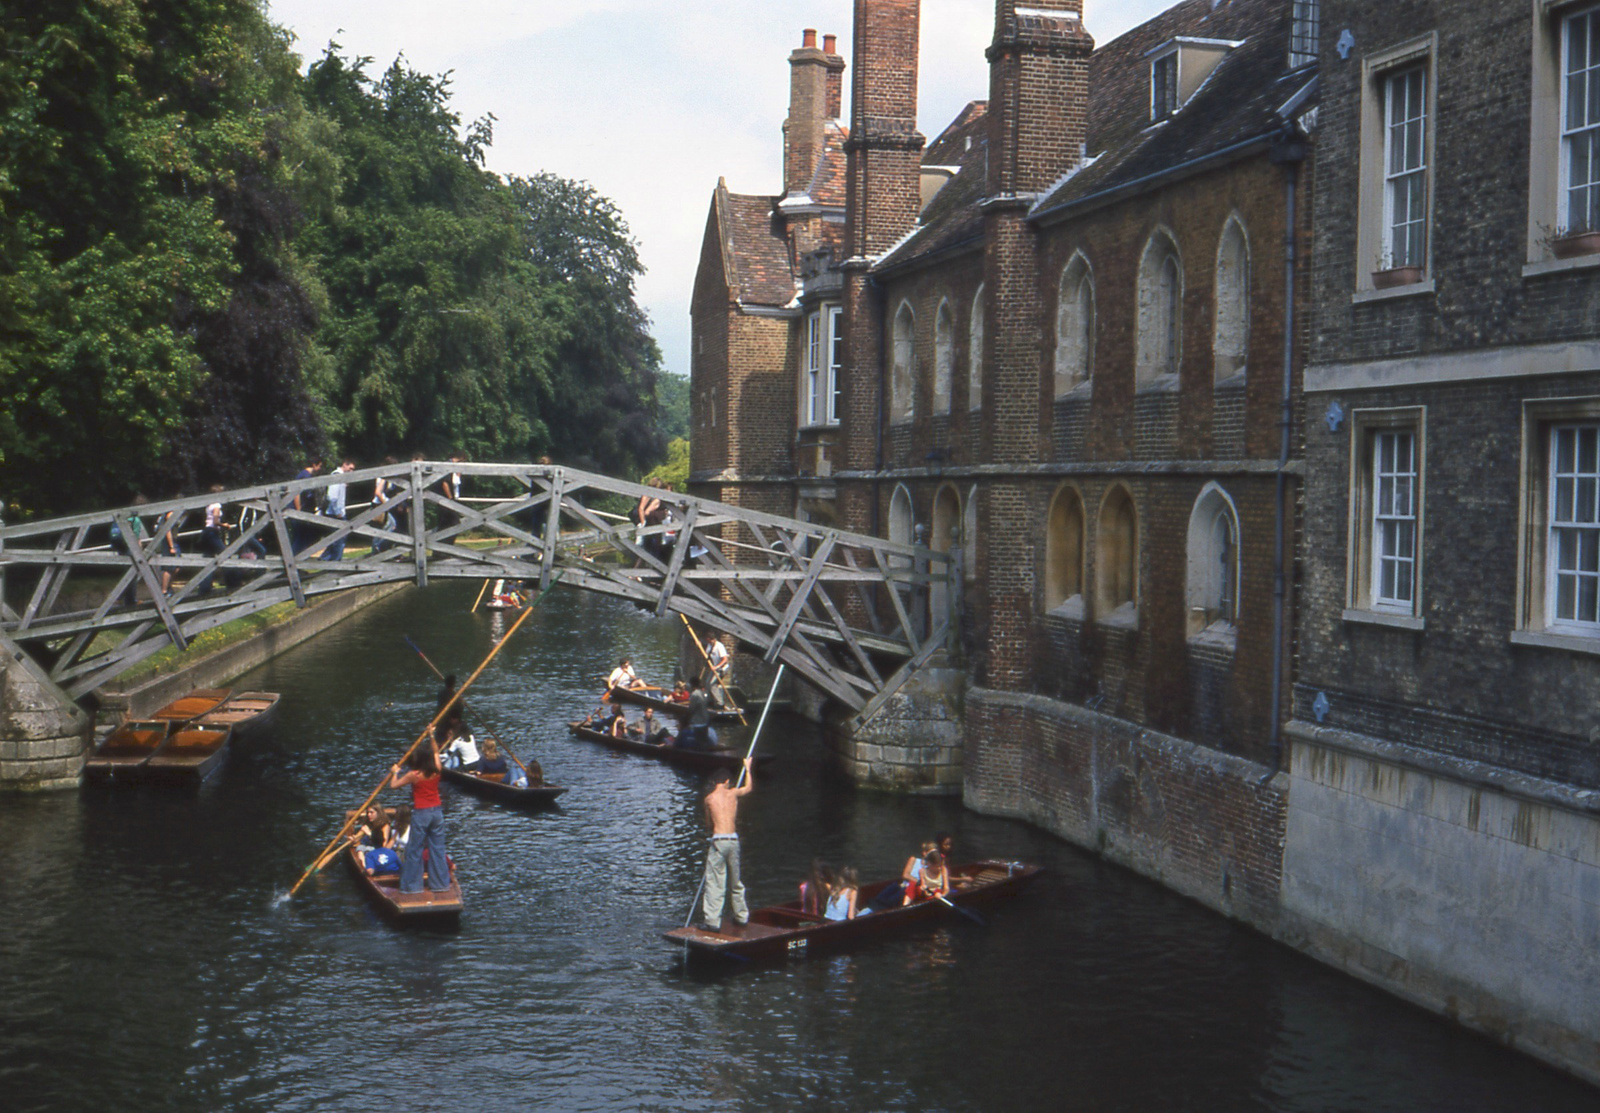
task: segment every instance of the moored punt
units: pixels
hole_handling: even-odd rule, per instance
[[[725,767],[736,768],[742,765],[744,751],[729,748],[707,749],[694,749],[652,744],[633,738],[617,738],[574,722],[568,726],[574,736],[625,752],[637,754],[684,767],[704,771]],[[756,764],[764,764],[772,759],[772,755],[759,755]]]
[[[268,726],[275,718],[280,698],[279,692],[252,692],[233,693],[225,702],[198,717],[197,725],[209,729],[231,728],[235,738],[253,735]]]
[[[481,775],[475,772],[461,769],[443,768],[442,773],[443,780],[479,797],[512,806],[523,807],[548,806],[568,790],[564,787],[543,784],[518,787],[501,781],[497,775]]]
[[[176,726],[165,742],[144,764],[142,772],[145,779],[198,784],[218,769],[225,759],[231,735],[231,728],[211,729],[196,726]]]
[[[129,720],[113,730],[88,758],[84,767],[85,781],[130,781],[135,779],[146,763],[166,740],[171,727],[170,721],[133,721]]]
[[[607,694],[610,701],[655,709],[659,713],[670,714],[680,719],[686,718],[688,714],[687,705],[650,695],[645,690],[614,688]],[[736,722],[740,719],[742,712],[740,708],[717,708],[713,706],[711,710],[713,720],[721,722]]]
[[[196,689],[152,713],[148,718],[176,723],[186,723],[215,710],[230,697],[231,689]]]
[[[344,854],[351,871],[368,897],[382,913],[398,925],[457,928],[464,905],[455,867],[451,864],[451,882],[448,889],[437,893],[425,887],[421,893],[405,893],[400,890],[400,877],[397,873],[370,875],[365,872],[360,848],[352,844]]]
[[[789,956],[803,957],[813,952],[853,945],[857,940],[901,932],[932,921],[962,919],[962,913],[937,900],[923,900],[907,906],[874,911],[851,920],[831,921],[802,911],[798,901],[752,910],[748,924],[739,926],[726,919],[716,934],[697,927],[676,928],[663,934],[668,941],[689,947],[690,955],[748,960]],[[984,860],[952,868],[951,875],[957,887],[948,898],[962,908],[980,906],[1015,893],[1040,873],[1040,867],[1019,862]],[[895,879],[860,886],[857,907],[865,907],[883,890],[899,882]]]

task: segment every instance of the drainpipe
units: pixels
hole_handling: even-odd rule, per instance
[[[1270,736],[1273,775],[1281,769],[1283,761],[1282,718],[1286,631],[1288,509],[1286,505],[1293,430],[1293,386],[1297,244],[1297,196],[1299,168],[1307,153],[1306,140],[1292,122],[1271,148],[1268,158],[1285,169],[1285,302],[1280,427],[1280,453],[1275,475],[1276,486],[1274,543]]]

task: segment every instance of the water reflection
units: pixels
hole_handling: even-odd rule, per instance
[[[139,791],[0,801],[0,875],[17,882],[0,907],[0,1078],[6,1109],[335,1110],[453,1109],[667,1110],[1240,1110],[1593,1109],[1594,1092],[1303,960],[1162,890],[1021,826],[964,813],[957,801],[853,793],[824,778],[819,741],[807,725],[776,717],[768,728],[779,762],[742,808],[745,872],[753,904],[789,900],[813,857],[856,865],[865,881],[895,875],[919,842],[949,828],[965,853],[1038,860],[1050,870],[1024,898],[985,914],[986,928],[958,918],[845,954],[786,965],[689,972],[658,933],[685,920],[705,850],[696,778],[568,738],[563,723],[592,705],[606,667],[630,653],[648,680],[672,677],[677,629],[614,601],[557,590],[531,615],[468,697],[473,712],[570,790],[558,811],[518,813],[452,794],[445,808],[468,905],[458,936],[397,932],[381,921],[336,864],[286,904],[273,904],[431,714],[439,681],[403,639],[409,634],[439,667],[465,677],[509,626],[507,613],[469,612],[476,583],[400,595],[238,682],[286,693],[277,733],[241,748],[220,780],[196,796]]]

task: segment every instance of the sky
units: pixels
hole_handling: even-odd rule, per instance
[[[589,182],[618,204],[637,240],[647,272],[638,283],[638,300],[649,315],[669,373],[688,374],[689,300],[710,201],[719,176],[737,193],[777,193],[781,188],[782,124],[788,109],[789,56],[807,27],[839,36],[839,52],[850,59],[852,0],[376,0],[268,0],[273,20],[295,32],[301,57],[311,61],[333,40],[349,55],[370,56],[376,74],[402,53],[413,68],[431,74],[451,73],[454,106],[465,122],[492,113],[496,119],[488,166],[503,174],[531,175],[544,171]],[[986,48],[993,35],[994,0],[922,0],[919,118],[921,130],[932,140],[968,101],[988,96]],[[1102,44],[1161,11],[1176,0],[1085,0],[1085,26]]]

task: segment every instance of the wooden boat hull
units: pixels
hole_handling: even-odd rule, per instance
[[[608,734],[575,724],[570,724],[569,729],[574,736],[623,752],[635,754],[687,768],[706,772],[723,767],[737,769],[742,765],[744,751],[728,748],[701,750],[656,745],[630,738],[616,738]],[[763,765],[772,759],[772,755],[760,755],[757,760],[757,765]]]
[[[467,792],[485,799],[515,807],[541,807],[553,805],[559,796],[566,792],[567,788],[545,784],[520,788],[501,782],[486,779],[466,770],[445,768],[441,771],[443,780]]]
[[[140,779],[145,765],[167,740],[171,726],[170,721],[129,721],[116,728],[86,760],[83,772],[85,783],[132,783]]]
[[[368,875],[363,867],[359,848],[352,846],[344,854],[351,872],[368,898],[380,912],[397,925],[442,928],[457,928],[464,907],[456,871],[452,865],[450,887],[439,894],[427,889],[417,894],[401,893],[399,874]]]
[[[610,690],[609,697],[612,702],[622,703],[642,707],[652,708],[659,714],[671,715],[680,720],[687,718],[688,710],[686,705],[654,696],[639,690],[614,688]],[[741,710],[737,709],[712,709],[712,717],[714,722],[738,722],[741,716]]]
[[[235,739],[256,735],[275,722],[281,694],[273,692],[244,692],[231,695],[225,702],[198,718],[197,725],[209,729],[231,728]]]
[[[165,744],[144,764],[142,773],[146,781],[198,785],[218,770],[225,761],[232,734],[231,728],[209,729],[198,727],[181,727],[172,731]]]
[[[749,923],[741,928],[726,920],[717,934],[695,927],[676,928],[663,934],[665,939],[687,948],[691,957],[749,960],[766,960],[790,957],[802,958],[817,952],[840,949],[868,939],[902,933],[923,925],[962,919],[962,913],[934,900],[925,900],[906,906],[877,911],[846,921],[829,921],[801,912],[798,901],[752,910]],[[1015,894],[1042,871],[1038,866],[1014,862],[987,860],[956,867],[951,874],[958,882],[965,877],[971,882],[951,894],[950,900],[962,908],[985,905]],[[884,888],[897,884],[897,879],[862,886],[858,900],[863,907]]]
[[[187,723],[215,710],[231,696],[231,689],[197,689],[161,708],[149,716],[150,719],[169,721],[175,723]]]

